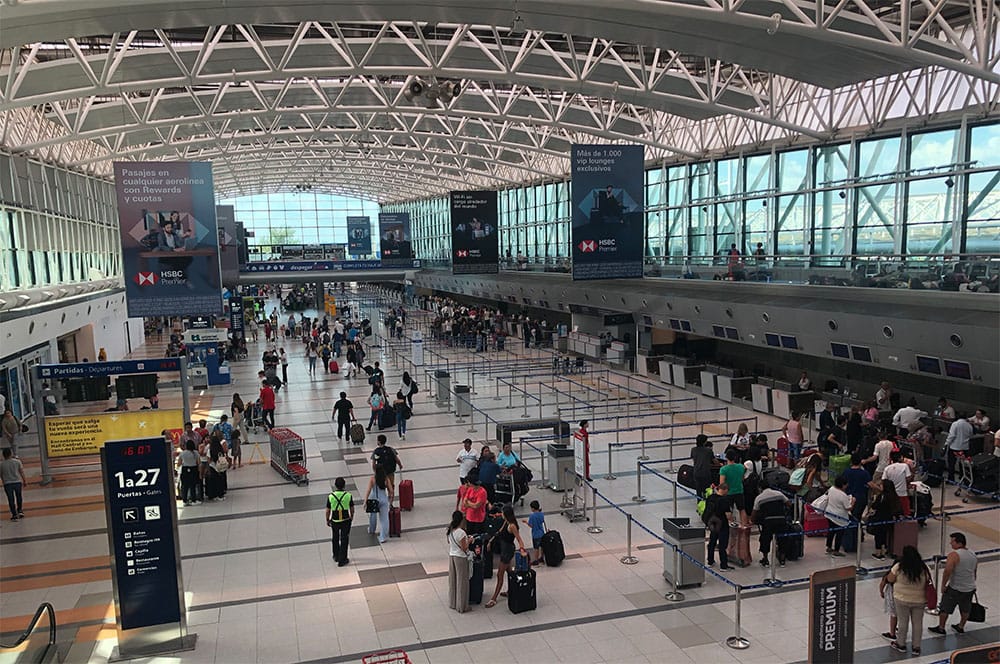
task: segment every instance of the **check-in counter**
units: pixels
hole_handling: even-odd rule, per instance
[[[753,408],[757,412],[772,413],[771,393],[773,382],[769,381],[767,382],[760,382],[756,383],[751,386],[751,396]]]
[[[816,396],[815,392],[790,391],[776,387],[771,389],[771,397],[772,411],[775,416],[785,419],[789,419],[792,412],[803,413],[809,413],[813,407]]]
[[[752,392],[751,388],[755,381],[754,377],[742,377],[736,378],[722,374],[716,376],[716,389],[717,397],[721,400],[728,403],[734,403],[736,399],[750,399]]]
[[[668,384],[673,384],[672,377],[672,362],[665,360],[658,361],[659,377],[660,382]]]
[[[691,389],[698,387],[701,377],[701,373],[705,365],[698,365],[692,366],[681,364],[674,364],[672,368],[673,370],[673,384],[680,388]]]
[[[707,396],[716,397],[717,395],[717,374],[710,370],[703,370],[700,374],[701,388],[702,394]]]

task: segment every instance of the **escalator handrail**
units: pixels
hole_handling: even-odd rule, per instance
[[[56,643],[56,617],[54,608],[49,602],[43,602],[38,608],[29,624],[21,636],[12,644],[8,644],[0,642],[0,648],[5,649],[11,649],[19,647],[26,640],[27,640],[37,625],[43,613],[46,612],[49,614],[49,637],[48,648]]]

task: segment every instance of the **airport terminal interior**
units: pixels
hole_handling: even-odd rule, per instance
[[[506,0],[494,3],[205,0],[0,0],[0,481],[0,662],[366,663],[1000,662],[1000,9],[986,0],[793,1]]]

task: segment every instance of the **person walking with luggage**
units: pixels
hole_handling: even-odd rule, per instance
[[[412,415],[413,405],[413,397],[419,391],[416,382],[407,371],[404,371],[401,378],[401,386],[399,390],[404,396]]]
[[[341,568],[349,563],[348,552],[350,532],[355,510],[352,494],[345,490],[346,483],[344,477],[336,477],[334,484],[334,490],[329,494],[325,514],[326,524],[332,528],[332,556]]]
[[[378,434],[377,439],[377,446],[371,456],[373,470],[381,469],[385,475],[389,485],[393,490],[395,489],[394,474],[397,469],[402,470],[403,465],[395,449],[387,445],[387,437],[383,434]]]
[[[389,509],[393,496],[393,486],[389,480],[387,475],[381,466],[376,465],[374,472],[369,482],[365,495],[365,508],[369,516],[368,533],[372,535],[376,534],[376,524],[378,527],[378,538],[380,544],[384,544],[389,537]]]
[[[732,514],[733,503],[728,494],[729,487],[724,482],[714,489],[713,493],[706,498],[703,519],[709,531],[709,538],[707,548],[707,566],[714,566],[716,549],[718,547],[720,570],[727,571],[733,570],[728,563],[727,549],[729,544],[730,526],[735,524]]]
[[[906,653],[907,634],[911,623],[913,628],[910,651],[913,656],[919,656],[921,652],[922,622],[926,603],[926,586],[931,580],[931,576],[917,549],[912,546],[905,546],[899,560],[890,570],[886,577],[887,583],[893,584],[893,595],[897,618],[897,626],[896,639],[889,644],[891,648],[899,652]]]
[[[888,540],[894,521],[902,515],[902,509],[892,481],[884,478],[881,482],[881,489],[872,503],[871,514],[869,518],[868,532],[874,536],[875,550],[871,555],[878,560],[884,560],[886,557]]]
[[[834,486],[830,487],[825,496],[826,500],[819,498],[814,506],[827,518],[828,530],[826,540],[826,554],[841,558],[846,555],[841,549],[845,532],[843,527],[850,524],[850,515],[854,505],[854,499],[846,493],[847,481],[842,475],[834,480]]]
[[[502,591],[505,578],[512,567],[515,551],[519,552],[522,556],[527,557],[527,552],[520,534],[517,520],[512,505],[504,504],[502,511],[504,521],[500,530],[491,541],[491,544],[499,554],[499,563],[496,573],[497,581],[494,594],[484,607],[491,608],[496,605],[498,597],[505,595]],[[515,541],[517,546],[515,550]]]
[[[12,522],[24,518],[22,488],[27,484],[21,461],[13,456],[12,448],[6,447],[2,449],[2,461],[0,461],[0,478],[7,498]]]
[[[405,435],[407,426],[407,422],[411,415],[411,412],[402,392],[396,392],[396,398],[392,404],[396,419],[397,433],[401,440],[405,440]]]
[[[743,492],[743,477],[746,469],[739,461],[740,455],[737,449],[731,448],[726,453],[727,464],[722,467],[719,472],[719,484],[727,486],[727,493],[733,505],[739,512],[741,525],[748,525],[748,521]]]
[[[456,509],[453,513],[446,531],[449,547],[449,607],[459,613],[463,613],[469,610],[470,565],[468,553],[472,538],[466,532],[464,514]]]
[[[377,425],[381,411],[387,407],[386,399],[380,384],[372,385],[372,391],[367,401],[370,407],[371,412],[369,421],[366,430],[370,431],[373,425]]]
[[[353,411],[353,405],[351,401],[347,399],[347,392],[341,391],[339,400],[334,404],[332,417],[337,423],[337,432],[338,440],[343,441],[344,437],[349,435],[352,422],[356,421]]]
[[[955,532],[950,535],[951,550],[947,557],[941,584],[943,588],[939,609],[938,625],[930,627],[929,631],[942,635],[946,634],[945,626],[948,618],[957,606],[960,616],[959,622],[951,627],[959,634],[964,633],[966,623],[969,618],[976,589],[976,581],[978,561],[976,554],[967,549],[966,536],[960,532]]]

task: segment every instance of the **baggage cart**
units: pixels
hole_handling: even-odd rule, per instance
[[[284,477],[299,486],[308,485],[308,471],[306,467],[306,457],[305,442],[303,438],[289,429],[281,427],[271,429],[269,433],[271,466]]]

